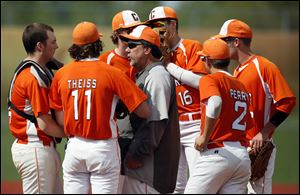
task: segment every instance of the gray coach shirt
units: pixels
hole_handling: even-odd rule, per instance
[[[172,193],[175,188],[177,175],[180,150],[180,137],[178,117],[175,84],[174,80],[166,70],[164,66],[159,62],[147,66],[137,77],[136,84],[148,95],[148,104],[151,109],[151,116],[146,120],[142,120],[135,132],[134,138],[130,146],[128,151],[134,158],[138,159],[143,163],[143,167],[134,170],[125,168],[125,175],[129,176],[146,183],[154,188],[161,193]]]

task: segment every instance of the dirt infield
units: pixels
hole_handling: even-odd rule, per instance
[[[16,181],[1,181],[1,194],[22,194],[22,187],[21,182]],[[273,194],[299,194],[299,185],[297,184],[274,184],[273,187]]]

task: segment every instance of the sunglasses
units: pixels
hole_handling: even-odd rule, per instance
[[[200,56],[200,59],[204,62],[208,60],[208,56]]]
[[[139,45],[144,45],[140,42],[136,42],[130,41],[128,42],[128,46],[131,50],[132,49],[138,46]]]
[[[225,37],[227,38],[223,38],[221,39],[227,43],[235,41],[237,38],[233,37]]]

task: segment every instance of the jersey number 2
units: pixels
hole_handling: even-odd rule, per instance
[[[73,92],[72,90],[72,95],[74,98],[74,116],[75,120],[78,120],[79,116],[78,115],[78,90],[74,90]],[[85,92],[85,96],[87,96],[86,101],[87,99],[87,108],[86,119],[89,120],[90,120],[91,103],[91,90],[86,90]]]
[[[242,124],[240,123],[243,119],[246,114],[247,110],[247,104],[245,102],[237,101],[235,103],[235,108],[234,108],[236,112],[238,112],[240,107],[241,109],[242,107],[243,111],[239,116],[232,124],[232,129],[234,129],[244,131],[246,130],[246,123]]]

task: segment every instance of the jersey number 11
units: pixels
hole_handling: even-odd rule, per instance
[[[72,90],[72,95],[74,98],[74,119],[77,120],[78,120],[79,116],[78,115],[78,90],[74,90],[73,92]],[[89,120],[90,120],[91,103],[91,90],[86,90],[85,93],[84,93],[87,98],[86,97],[87,103],[87,108],[86,119]]]

